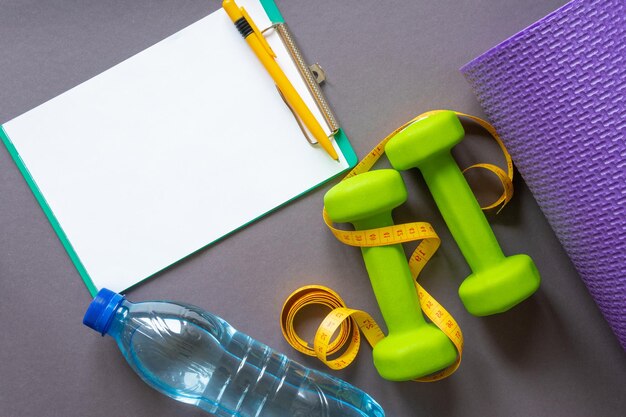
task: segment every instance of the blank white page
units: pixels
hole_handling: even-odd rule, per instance
[[[349,166],[343,156],[338,164],[319,147],[312,147],[305,139],[293,116],[280,97],[272,80],[222,9],[108,70],[7,123],[3,127],[96,287],[122,291],[344,170]],[[278,61],[319,120],[323,121],[311,96],[277,34],[270,33],[267,38],[278,56]],[[257,0],[241,1],[261,29],[271,24]]]

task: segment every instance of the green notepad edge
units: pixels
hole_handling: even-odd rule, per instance
[[[0,124],[0,138],[14,161],[49,221],[73,263],[91,295],[95,296],[98,290],[76,252],[41,191],[8,135]],[[304,195],[316,188],[336,178],[349,169],[355,166],[358,161],[358,159],[345,134],[341,128],[334,137],[341,151],[348,162],[349,168],[333,176],[311,188],[306,190],[272,209],[245,223],[228,233],[190,253],[182,258],[148,276],[145,277],[128,288],[131,288],[152,277],[198,252],[201,251],[284,206]]]
[[[284,19],[278,8],[273,0],[259,0],[265,10],[266,14],[267,14],[269,19],[275,24],[280,23],[284,23]]]
[[[8,151],[41,207],[66,250],[91,294],[95,295],[97,290],[94,284],[77,254],[72,246],[50,207],[47,202],[15,147],[11,141],[3,126],[0,126],[0,138],[4,144]]]

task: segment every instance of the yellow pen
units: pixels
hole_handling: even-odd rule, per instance
[[[321,126],[280,67],[275,60],[275,54],[262,34],[258,29],[244,8],[237,5],[234,0],[224,0],[222,6],[226,12],[257,57],[271,76],[288,103],[314,137],[323,148],[333,159],[338,160],[338,156],[330,140],[326,135]]]

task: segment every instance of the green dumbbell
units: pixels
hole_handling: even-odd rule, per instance
[[[387,144],[385,150],[394,169],[405,170],[416,167],[420,170],[449,229],[473,272],[460,286],[459,295],[467,310],[473,315],[484,316],[504,312],[523,301],[536,291],[540,283],[540,276],[534,263],[529,256],[522,254],[505,257],[478,203],[458,166],[450,153],[451,148],[464,138],[464,130],[456,114],[451,111],[444,111],[416,121],[394,136]]]
[[[402,245],[393,245],[361,248],[367,271],[377,300],[388,329],[388,335],[373,348],[374,363],[380,375],[385,379],[398,381],[414,379],[433,373],[450,365],[456,360],[457,352],[450,339],[434,325],[426,322],[422,314],[414,283]],[[391,210],[405,202],[407,198],[407,192],[401,177],[397,171],[388,169],[364,173],[343,181],[328,191],[324,199],[326,210],[331,219],[336,222],[348,222],[353,224],[356,230],[374,229],[393,225]]]

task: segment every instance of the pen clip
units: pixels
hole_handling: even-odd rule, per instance
[[[253,31],[253,35],[256,36],[266,51],[274,58],[276,58],[276,55],[265,38],[262,33],[258,28],[247,12],[244,7],[240,7],[240,10],[243,16],[249,24]]]
[[[284,95],[278,86],[276,84],[276,88],[280,96],[288,108],[291,112],[295,120],[309,144],[314,145],[318,143],[316,139],[310,136],[306,128],[291,105],[289,104]]]

